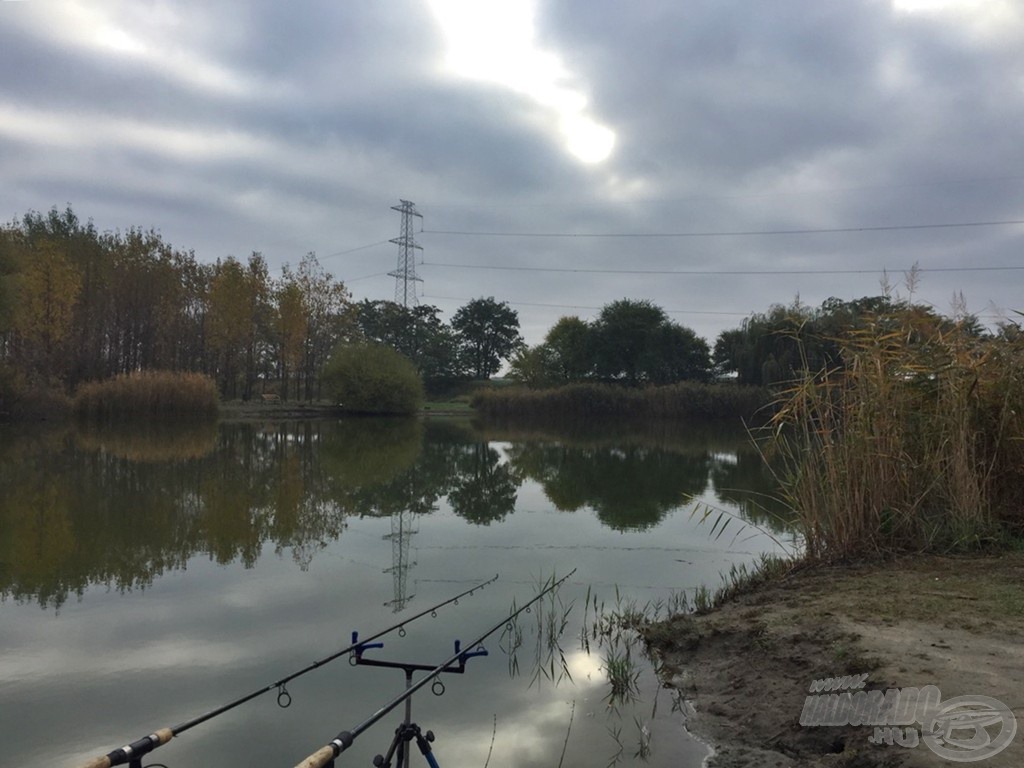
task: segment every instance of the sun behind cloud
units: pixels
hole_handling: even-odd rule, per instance
[[[446,66],[459,76],[495,83],[527,96],[550,112],[569,152],[583,162],[593,164],[606,160],[614,149],[616,134],[589,112],[587,98],[577,84],[577,78],[567,70],[557,55],[538,46],[535,30],[536,3],[532,1],[509,3],[483,3],[478,0],[427,0],[447,42]]]

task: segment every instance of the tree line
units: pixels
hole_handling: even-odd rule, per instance
[[[258,379],[275,378],[285,390],[309,398],[316,394],[317,372],[334,345],[351,331],[349,295],[343,284],[324,271],[312,253],[302,258],[297,268],[285,267],[279,279],[271,279],[265,257],[255,252],[244,262],[230,256],[210,264],[199,263],[193,252],[175,249],[154,231],[98,232],[91,222],[82,223],[70,207],[45,214],[30,212],[17,223],[0,228],[0,357],[9,377],[19,376],[26,386],[60,387],[73,392],[80,384],[140,370],[197,371],[214,378],[223,397],[252,397]]]
[[[145,370],[190,371],[211,376],[224,399],[248,399],[268,388],[285,399],[320,399],[322,368],[338,345],[372,343],[394,348],[413,363],[431,395],[466,380],[491,378],[508,360],[510,376],[536,389],[581,382],[605,382],[635,387],[728,378],[743,384],[770,386],[797,378],[800,372],[842,364],[843,335],[887,317],[909,318],[921,338],[955,325],[980,337],[986,332],[972,315],[945,318],[930,308],[885,295],[845,301],[831,297],[816,308],[796,302],[754,314],[718,336],[713,346],[649,301],[624,299],[606,304],[591,322],[574,316],[561,317],[536,347],[523,345],[517,312],[493,297],[470,300],[445,323],[435,305],[403,306],[391,301],[353,301],[345,285],[323,269],[312,252],[272,279],[265,257],[255,251],[244,262],[232,256],[202,264],[193,252],[174,248],[153,230],[99,233],[91,222],[83,223],[71,208],[30,213],[0,229],[0,414],[10,410],[11,393],[48,389],[74,393],[82,383]]]
[[[494,298],[473,300],[456,312],[450,325],[443,322],[436,306],[406,307],[383,301],[353,302],[345,285],[326,271],[311,252],[294,267],[285,264],[279,277],[271,277],[266,259],[256,251],[243,261],[232,256],[202,264],[193,252],[172,247],[154,230],[99,233],[91,222],[83,223],[71,208],[30,213],[0,229],[0,414],[17,394],[41,390],[76,391],[81,384],[137,371],[158,370],[200,372],[213,378],[222,397],[248,399],[270,387],[284,399],[319,399],[321,370],[337,345],[372,342],[392,346],[413,361],[428,384],[491,376],[521,340],[517,313]]]
[[[803,373],[844,366],[843,348],[851,334],[870,326],[909,327],[920,342],[954,328],[980,339],[988,333],[975,316],[960,311],[955,318],[943,316],[932,308],[887,294],[850,300],[829,298],[816,308],[796,300],[789,305],[774,305],[765,312],[753,313],[736,328],[721,331],[712,347],[693,331],[670,320],[664,310],[648,301],[623,299],[606,305],[590,323],[576,316],[561,317],[536,347],[520,347],[511,359],[510,376],[533,388],[547,388],[587,382],[617,383],[634,387],[672,384],[683,381],[732,380],[741,385],[772,387],[797,380]],[[1017,333],[1015,325],[1003,325],[997,334]]]

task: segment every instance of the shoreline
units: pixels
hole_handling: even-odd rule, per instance
[[[248,402],[240,401],[221,402],[219,408],[219,420],[224,422],[263,420],[315,419],[348,417],[363,418],[363,414],[354,414],[330,404],[299,401],[269,403],[253,400]],[[476,414],[471,408],[460,408],[448,403],[428,403],[415,413],[406,415],[364,415],[369,418],[416,418],[440,416],[472,418]]]
[[[866,768],[870,766],[905,766],[923,768],[961,764],[943,759],[922,742],[915,748],[869,743],[874,729],[868,726],[803,727],[798,723],[813,680],[868,674],[865,690],[938,686],[944,702],[956,696],[989,696],[1006,705],[1015,715],[1020,732],[1004,750],[989,757],[975,757],[984,768],[1018,768],[1024,764],[1024,583],[1024,553],[1010,552],[986,556],[915,556],[877,564],[802,567],[745,593],[704,615],[679,617],[649,626],[644,633],[665,685],[683,691],[692,708],[685,728],[714,751],[704,762],[710,768]],[[998,724],[988,730],[995,738],[1001,730]]]

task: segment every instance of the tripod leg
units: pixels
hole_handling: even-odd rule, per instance
[[[433,739],[433,733],[429,731],[426,738],[417,730],[416,737],[416,742],[421,752],[427,761],[430,768],[440,768],[434,756],[430,744]]]
[[[403,735],[402,728],[399,728],[396,732],[391,744],[385,756],[377,754],[373,759],[373,763],[376,768],[390,768],[396,750],[399,750],[399,765],[401,765],[401,753],[400,748],[404,740]]]

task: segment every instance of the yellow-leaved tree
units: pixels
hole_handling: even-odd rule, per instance
[[[81,274],[58,245],[50,240],[37,243],[19,266],[16,283],[16,301],[13,314],[13,328],[22,345],[25,359],[30,362],[30,367],[48,381],[54,369],[55,357],[62,352],[63,344],[72,329],[75,305],[81,289]]]

